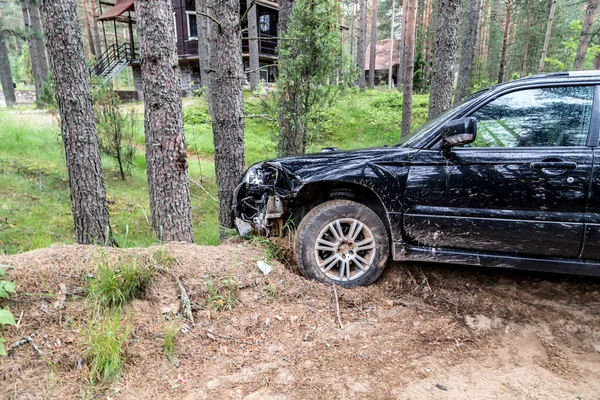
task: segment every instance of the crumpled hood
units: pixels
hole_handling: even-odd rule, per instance
[[[305,183],[315,180],[320,180],[343,176],[360,175],[364,176],[369,175],[368,171],[374,166],[383,166],[393,164],[407,164],[418,149],[403,148],[398,147],[383,147],[370,149],[347,151],[339,151],[311,154],[275,159],[269,162],[278,163],[284,168],[286,172],[295,176]]]

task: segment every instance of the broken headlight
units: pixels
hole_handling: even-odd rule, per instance
[[[279,170],[276,166],[269,164],[265,163],[261,163],[253,166],[248,169],[244,178],[244,182],[248,185],[262,186],[263,185],[276,185],[279,175]]]

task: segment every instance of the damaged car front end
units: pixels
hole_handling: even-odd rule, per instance
[[[236,189],[234,196],[233,210],[237,229],[241,236],[245,236],[251,233],[262,235],[269,237],[282,235],[284,224],[289,215],[289,211],[286,207],[286,203],[295,197],[302,184],[301,179],[288,171],[278,162],[271,162],[267,161],[256,164],[249,168],[243,178],[241,183]]]

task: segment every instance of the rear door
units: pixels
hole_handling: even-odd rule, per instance
[[[591,119],[595,86],[568,86],[521,89],[500,96],[484,105],[472,114],[478,121],[477,140],[468,147],[455,148],[445,153],[438,150],[422,150],[416,156],[409,173],[406,192],[406,211],[404,217],[405,239],[412,244],[423,246],[530,255],[577,258],[582,246],[587,193],[590,184],[593,154],[588,138],[591,128]]]

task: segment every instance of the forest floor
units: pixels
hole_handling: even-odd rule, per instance
[[[18,328],[8,327],[4,333],[9,345],[35,333],[32,342],[14,349],[0,364],[0,398],[15,399],[60,398],[164,399],[466,399],[597,399],[600,392],[600,279],[593,278],[440,265],[392,264],[374,286],[351,290],[337,289],[337,297],[332,288],[300,277],[292,268],[273,259],[273,247],[236,240],[214,248],[176,243],[144,249],[101,249],[89,246],[58,246],[0,258],[9,279],[17,282],[17,294],[9,304],[18,321]],[[93,321],[99,310],[93,310],[88,293],[89,282],[99,278],[99,264],[119,265],[125,258],[158,270],[143,296],[123,307],[118,328],[104,332]],[[124,369],[119,380],[91,383],[89,378],[94,362],[90,349],[95,335],[116,336],[122,331]],[[194,325],[182,316],[181,293],[187,294],[193,306]],[[274,271],[265,277],[257,268],[257,260],[267,260]],[[336,297],[339,302],[339,321],[336,312]]]

